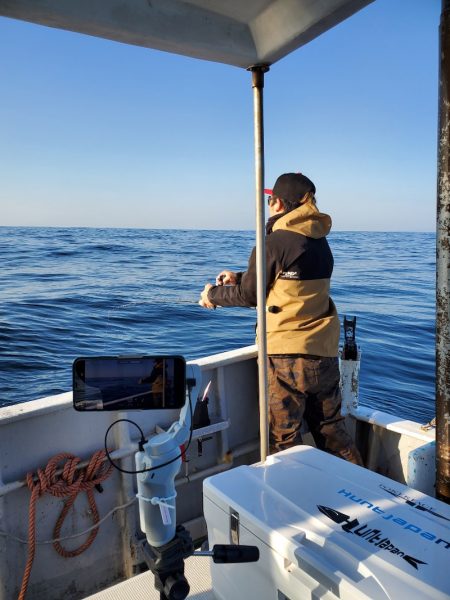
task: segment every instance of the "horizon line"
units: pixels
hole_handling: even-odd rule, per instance
[[[242,229],[228,228],[222,229],[212,228],[178,227],[145,227],[131,226],[127,227],[119,226],[89,226],[83,225],[82,226],[72,225],[0,225],[0,229],[12,228],[47,229],[100,229],[123,230],[143,230],[147,231],[151,230],[160,231],[220,231],[255,232],[255,229]],[[396,229],[337,229],[331,229],[330,234],[335,233],[432,233],[436,234],[436,230],[412,230],[406,229],[402,230]]]

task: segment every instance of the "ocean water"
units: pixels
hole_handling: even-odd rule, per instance
[[[241,308],[222,308],[209,312],[197,305],[199,293],[207,281],[213,282],[220,269],[245,270],[255,233],[247,231],[223,231],[0,227],[1,292],[0,297],[0,406],[27,401],[71,390],[71,362],[78,356],[94,355],[179,353],[191,359],[253,344],[256,310]],[[357,339],[363,351],[360,381],[360,400],[363,404],[425,423],[434,416],[434,351],[435,235],[430,233],[335,232],[328,237],[336,260],[331,293],[341,315],[357,315]]]

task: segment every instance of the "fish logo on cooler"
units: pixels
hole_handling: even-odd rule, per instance
[[[379,529],[370,528],[367,524],[361,524],[357,518],[352,519],[347,515],[329,507],[316,505],[320,512],[336,523],[341,525],[343,530],[347,533],[354,535],[362,539],[371,544],[376,548],[381,550],[385,550],[400,557],[417,570],[420,565],[427,563],[404,552],[395,546],[388,537],[383,537],[384,533]]]

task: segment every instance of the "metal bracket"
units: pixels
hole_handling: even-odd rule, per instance
[[[232,544],[239,545],[239,526],[240,520],[239,513],[230,507],[230,541]]]

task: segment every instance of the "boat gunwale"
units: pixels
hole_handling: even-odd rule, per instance
[[[0,426],[5,425],[13,421],[15,422],[25,419],[38,417],[56,412],[73,409],[72,398],[72,391],[67,391],[59,394],[48,396],[38,399],[0,407]],[[203,358],[187,361],[187,365],[197,364],[202,371],[230,365],[234,363],[252,359],[257,356],[257,345],[253,345],[229,351],[208,356]]]
[[[350,407],[350,416],[359,421],[368,423],[373,426],[378,426],[390,431],[426,442],[431,442],[435,440],[435,429],[424,430],[421,423],[405,419],[400,419],[396,415],[382,411],[363,405],[355,407]],[[52,413],[73,410],[72,399],[72,391],[68,391],[59,394],[8,406],[0,407],[0,426],[27,419],[38,418]],[[202,372],[211,371],[218,368],[225,367],[240,362],[257,358],[257,345],[251,345],[236,349],[187,361],[187,365],[198,365]]]

